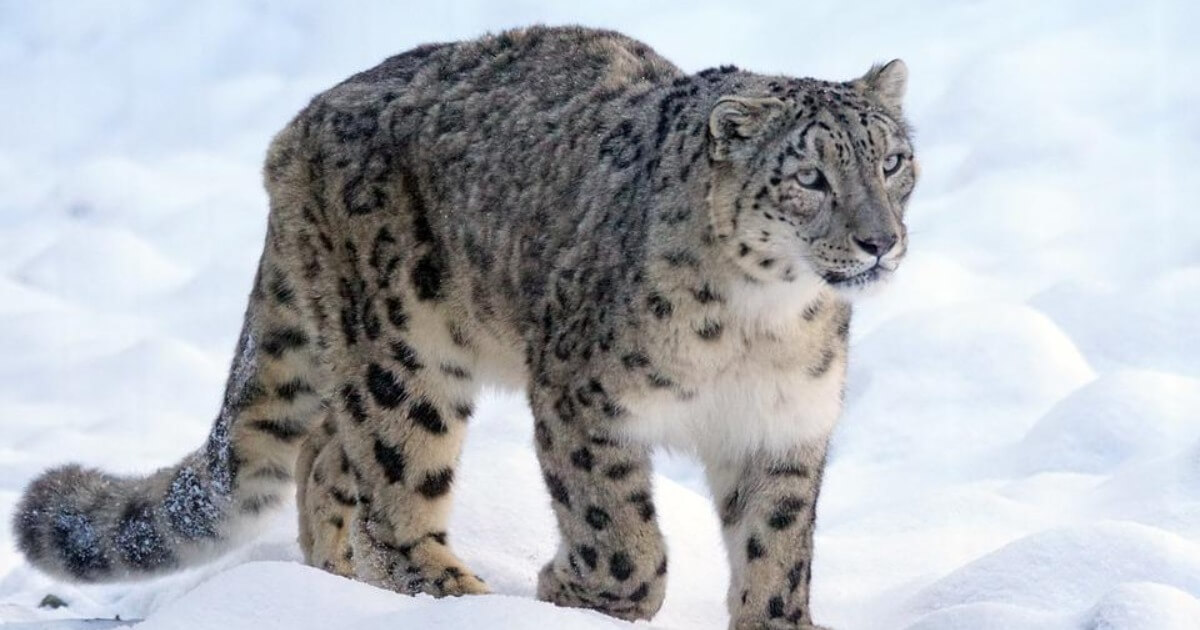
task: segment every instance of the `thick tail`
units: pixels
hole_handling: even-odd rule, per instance
[[[121,477],[71,464],[50,470],[30,484],[18,506],[13,523],[19,548],[30,563],[49,574],[74,581],[99,582],[144,578],[198,565],[232,548],[254,530],[266,509],[282,502],[283,495],[291,489],[293,471],[300,444],[320,413],[318,366],[310,334],[306,331],[285,276],[264,258],[226,389],[224,402],[205,445],[178,464],[144,477]]]

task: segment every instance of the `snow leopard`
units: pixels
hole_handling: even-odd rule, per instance
[[[266,236],[222,402],[205,443],[177,464],[137,478],[71,465],[51,469],[29,485],[14,514],[16,543],[31,564],[54,576],[84,583],[155,576],[202,563],[244,541],[295,486],[302,554],[311,565],[401,593],[452,596],[489,592],[488,585],[453,552],[446,527],[460,450],[483,386],[522,390],[533,413],[533,445],[561,539],[537,577],[536,597],[556,605],[589,608],[627,620],[650,619],[663,604],[668,563],[652,490],[652,450],[663,446],[692,454],[704,467],[729,559],[729,628],[813,628],[810,593],[816,506],[830,438],[843,406],[852,301],[891,278],[909,248],[904,212],[919,174],[903,109],[907,67],[897,59],[844,82],[759,74],[724,65],[688,75],[640,41],[603,29],[536,26],[410,49],[317,95],[271,142],[263,171],[269,202]]]

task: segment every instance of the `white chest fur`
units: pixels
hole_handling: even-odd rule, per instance
[[[622,401],[632,415],[625,427],[625,436],[640,442],[695,452],[703,457],[733,458],[754,453],[782,453],[799,445],[827,438],[841,413],[845,357],[840,341],[818,332],[801,318],[802,306],[791,311],[794,315],[764,326],[761,319],[744,319],[745,323],[726,330],[720,343],[682,344],[674,365],[680,376],[678,389],[651,391]]]

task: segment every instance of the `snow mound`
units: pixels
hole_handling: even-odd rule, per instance
[[[838,447],[869,458],[944,456],[947,443],[981,448],[1017,438],[1048,407],[1095,376],[1070,338],[1048,318],[1031,308],[997,303],[981,303],[921,311],[893,318],[853,345],[847,397],[847,415],[839,432]],[[894,418],[920,414],[924,422],[919,432]]]
[[[128,230],[113,228],[94,227],[86,230],[78,229],[67,231],[59,240],[23,265],[16,273],[17,277],[28,284],[71,299],[102,306],[123,303],[150,294],[180,286],[188,274],[154,246]]]
[[[1007,604],[987,602],[954,606],[931,613],[923,617],[918,621],[906,627],[906,630],[1059,630],[1070,626],[1072,621],[1064,615]]]
[[[1167,451],[1200,438],[1200,426],[1196,414],[1200,407],[1200,380],[1163,373],[1139,371],[1116,371],[1102,376],[1063,399],[1031,429],[1017,446],[1017,454],[1025,471],[1067,470],[1092,473],[1107,472],[1127,461]]]
[[[48,381],[57,382],[54,400],[85,405],[102,405],[138,425],[146,426],[158,421],[161,414],[187,414],[206,409],[205,415],[211,416],[216,413],[217,400],[215,396],[224,380],[221,374],[224,368],[187,344],[168,338],[148,338],[116,352],[72,365],[47,360],[44,365],[30,368],[22,383],[10,385],[11,390],[30,400],[36,400],[41,390],[39,384]],[[95,373],[106,373],[111,382],[88,377]],[[111,387],[114,382],[123,385],[117,388]]]
[[[1082,626],[1094,630],[1194,630],[1200,620],[1200,600],[1183,590],[1160,584],[1147,582],[1124,584],[1118,586],[1106,594],[1086,616]]]
[[[1116,518],[1128,519],[1165,528],[1200,541],[1200,439],[1176,454],[1159,458],[1137,465],[1126,467],[1099,486],[1091,497],[1092,510]]]
[[[1193,265],[1176,269],[1123,286],[1110,286],[1094,283],[1069,282],[1050,288],[1031,299],[1030,303],[1047,314],[1072,335],[1088,358],[1101,368],[1128,366],[1169,371],[1200,379],[1200,326],[1194,325],[1200,318],[1200,266]]]
[[[993,603],[1047,611],[1085,611],[1120,584],[1134,582],[1155,582],[1172,586],[1193,598],[1200,597],[1200,545],[1162,530],[1132,523],[1104,523],[1045,531],[1021,539],[976,560],[932,584],[910,600],[911,611],[924,613],[966,604]]]

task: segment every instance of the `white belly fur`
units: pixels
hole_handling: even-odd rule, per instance
[[[648,444],[695,452],[702,456],[729,459],[756,453],[783,453],[797,446],[826,438],[834,427],[841,411],[841,377],[834,369],[820,379],[811,379],[802,369],[785,374],[736,369],[702,388],[689,400],[678,400],[673,394],[657,394],[640,401],[631,401],[630,411],[633,415],[626,424],[625,434],[628,438]]]
[[[623,433],[627,438],[648,444],[693,452],[703,457],[732,458],[753,454],[779,454],[828,437],[841,414],[845,356],[840,350],[829,370],[815,379],[808,371],[825,346],[824,340],[813,338],[798,316],[804,305],[813,299],[811,295],[795,298],[782,310],[776,302],[774,313],[791,311],[794,315],[765,323],[762,318],[745,318],[740,335],[727,335],[728,342],[714,348],[697,350],[684,360],[692,368],[685,388],[692,396],[681,399],[677,392],[658,390],[622,401],[632,416],[624,425]]]

